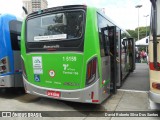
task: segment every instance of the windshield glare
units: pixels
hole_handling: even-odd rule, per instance
[[[77,39],[81,37],[82,35],[82,30],[83,16],[83,11],[72,11],[68,12],[60,13],[56,13],[49,15],[43,16],[31,19],[27,21],[27,42],[38,42],[55,41],[60,41],[64,40]]]

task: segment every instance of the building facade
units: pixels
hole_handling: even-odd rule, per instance
[[[28,13],[29,14],[33,12],[35,12],[42,9],[46,9],[48,6],[48,4],[47,0],[23,0],[23,6],[27,9]],[[23,16],[24,18],[25,14],[24,12],[22,16]]]
[[[32,12],[32,5],[31,0],[23,0],[23,6],[27,9],[28,13],[28,14]]]
[[[32,2],[32,12],[35,12],[42,9],[46,9],[48,5],[48,4],[47,0],[31,0]]]

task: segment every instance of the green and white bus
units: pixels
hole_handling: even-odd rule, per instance
[[[94,103],[99,104],[103,102],[107,97],[113,93],[116,93],[116,89],[122,85],[124,78],[128,75],[130,71],[133,71],[135,67],[134,60],[134,41],[127,32],[116,25],[107,17],[96,8],[83,5],[72,5],[70,6],[64,6],[45,9],[40,11],[29,14],[23,23],[22,29],[21,40],[21,52],[23,71],[23,76],[24,86],[27,93],[41,96],[51,98],[69,101],[88,103]]]

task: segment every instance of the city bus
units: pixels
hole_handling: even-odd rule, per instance
[[[22,21],[15,16],[10,14],[1,14],[0,17],[0,88],[8,88],[23,87],[22,73],[21,66],[20,45],[20,37],[21,31]]]
[[[151,21],[150,28],[151,26],[150,34],[149,51],[149,72],[150,86],[149,97],[152,101],[156,103],[160,103],[160,72],[160,42],[159,44],[160,38],[160,13],[159,15],[160,9],[160,1],[158,0],[151,0],[152,7],[151,10]]]
[[[50,8],[42,10],[29,14],[23,22],[21,34],[21,47],[22,69],[23,67],[22,73],[25,91],[30,94],[51,98],[62,100],[86,103],[100,104],[109,96],[116,93],[117,88],[121,86],[124,80],[129,73],[134,70],[135,66],[134,53],[134,39],[130,37],[128,33],[115,24],[112,20],[107,17],[100,11],[96,8],[84,5],[71,5],[69,6],[65,6]]]

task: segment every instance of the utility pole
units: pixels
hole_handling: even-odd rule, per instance
[[[139,39],[139,8],[143,7],[141,6],[143,5],[136,5],[135,8],[138,8],[138,41]]]
[[[143,17],[146,17],[146,38],[148,36],[147,31],[147,17],[150,15],[146,15]]]

